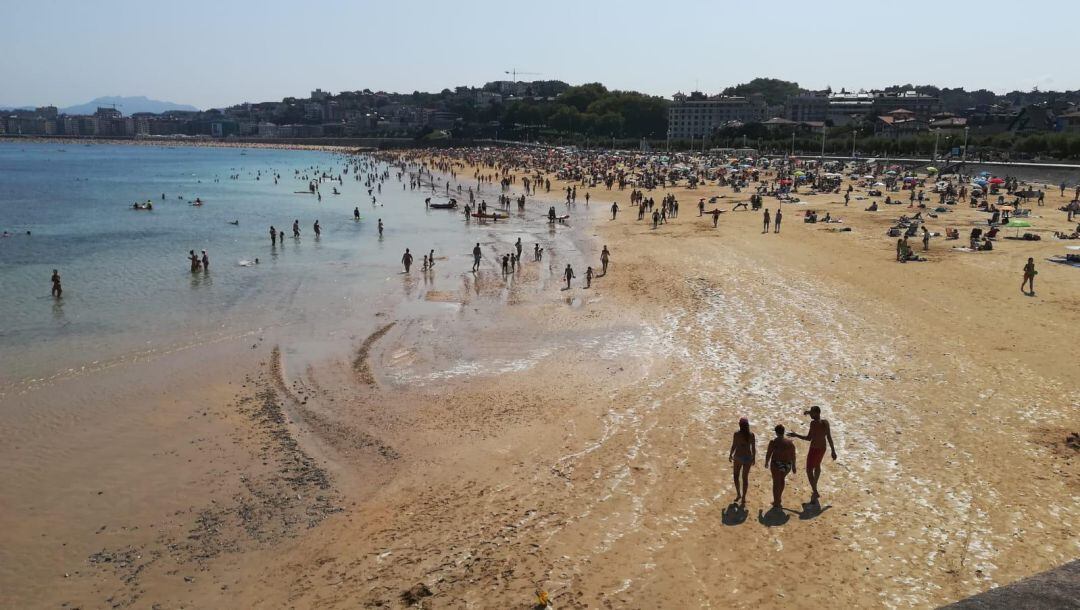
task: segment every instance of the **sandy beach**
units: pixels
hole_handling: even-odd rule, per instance
[[[1076,242],[1054,240],[1052,230],[1069,231],[1056,188],[1031,220],[1042,241],[1003,241],[991,252],[962,252],[940,237],[931,240],[926,262],[898,264],[887,230],[908,204],[865,213],[866,201],[821,193],[784,206],[781,233],[762,233],[761,213],[730,208],[750,195],[714,185],[655,189],[646,196],[676,195],[681,215],[654,231],[629,202],[630,191],[580,187],[569,224],[549,228],[563,240],[535,263],[527,241],[521,271],[505,279],[491,260],[522,233],[515,227],[492,226],[481,271],[471,275],[469,253],[449,253],[439,268],[455,268],[450,280],[414,280],[409,299],[360,310],[318,350],[297,350],[299,333],[268,330],[25,387],[4,397],[0,417],[1,489],[0,594],[8,607],[326,607],[531,608],[545,591],[556,608],[824,607],[919,608],[939,606],[1080,557],[1080,464],[1067,439],[1080,420],[1079,269],[1045,261]],[[839,458],[824,460],[820,506],[813,505],[802,465],[807,443],[798,442],[799,472],[790,478],[782,517],[769,516],[769,473],[753,466],[745,511],[736,505],[727,453],[739,416],[749,417],[762,456],[775,423],[805,433],[805,408],[817,404],[831,423]],[[934,232],[985,224],[985,215],[963,204],[927,224]],[[529,201],[528,223],[541,226],[548,205],[565,210],[556,180],[549,194]],[[716,196],[723,210],[717,229],[694,208],[698,198]],[[583,289],[585,265],[599,269],[602,245],[612,250],[610,272]],[[1017,289],[1028,256],[1037,264],[1036,297]],[[832,213],[842,224],[803,224],[808,209]],[[560,272],[570,262],[579,278],[563,291]],[[460,168],[463,185],[476,168]],[[613,200],[623,211],[609,221]]]

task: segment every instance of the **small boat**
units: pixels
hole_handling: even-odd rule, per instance
[[[510,215],[506,215],[491,213],[473,213],[472,217],[480,219],[491,219],[493,220],[508,219]]]
[[[440,209],[454,209],[458,207],[457,201],[451,201],[446,203],[435,203],[429,204],[429,208]]]

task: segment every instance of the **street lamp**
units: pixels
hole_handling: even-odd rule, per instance
[[[825,149],[826,135],[827,127],[823,125],[822,129],[822,133],[821,154],[820,163],[823,164],[824,155]]]
[[[966,163],[967,151],[967,147],[969,131],[969,127],[965,125],[964,132],[964,141],[962,155],[962,163]]]
[[[856,145],[856,141],[859,131],[860,130],[857,129],[853,130],[852,153],[851,155],[854,160],[855,157]]]
[[[938,150],[938,143],[940,138],[940,134],[941,130],[939,129],[935,129],[935,139],[934,150],[931,161],[931,162],[935,164]]]

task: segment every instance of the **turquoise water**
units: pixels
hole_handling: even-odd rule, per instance
[[[106,145],[0,143],[0,230],[12,233],[0,240],[0,385],[193,342],[238,334],[270,325],[289,325],[327,314],[326,303],[335,303],[334,316],[364,311],[388,294],[412,295],[417,284],[400,276],[400,257],[407,246],[416,254],[414,277],[423,254],[434,247],[438,256],[451,256],[437,268],[445,274],[467,268],[473,242],[498,243],[503,252],[520,234],[527,244],[534,238],[506,223],[499,229],[466,223],[459,212],[424,209],[422,192],[402,189],[393,172],[377,196],[382,207],[373,207],[364,184],[345,174],[340,196],[329,194],[336,183],[322,182],[323,199],[293,192],[306,189],[307,180],[293,175],[295,170],[325,169],[337,176],[347,165],[343,156],[311,151]],[[293,219],[299,219],[303,237],[272,248],[268,235],[269,225],[290,232]],[[187,252],[207,249],[212,264],[208,273],[191,273]],[[62,275],[64,294],[60,301],[50,297],[50,274],[55,267]],[[154,211],[134,211],[132,202],[153,200]],[[386,226],[384,239],[377,236],[376,219],[382,217]],[[323,236],[316,241],[311,226],[318,218]],[[259,257],[259,266],[241,266],[238,261]],[[359,206],[363,221],[352,220],[353,206]],[[206,202],[201,208],[189,205],[197,196]]]

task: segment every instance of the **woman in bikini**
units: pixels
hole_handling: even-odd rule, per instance
[[[733,475],[735,488],[737,493],[736,501],[745,506],[749,471],[756,460],[756,441],[755,436],[750,430],[748,419],[744,417],[739,419],[739,429],[734,433],[728,459],[733,463]],[[742,478],[740,488],[740,473]]]

